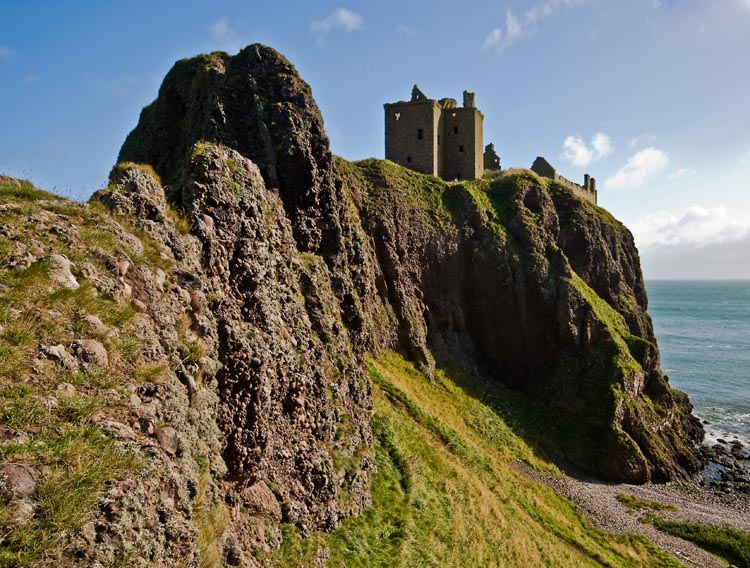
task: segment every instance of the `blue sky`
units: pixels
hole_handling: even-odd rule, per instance
[[[383,103],[408,98],[414,82],[431,98],[460,97],[464,88],[476,92],[477,105],[485,114],[485,143],[493,140],[505,166],[528,167],[537,155],[544,155],[568,178],[578,180],[586,171],[598,179],[599,203],[634,230],[647,277],[750,277],[750,0],[502,0],[465,2],[421,1],[382,2],[186,1],[0,0],[0,172],[30,179],[40,186],[82,200],[104,184],[124,137],[135,125],[141,108],[155,98],[161,80],[176,59],[214,50],[235,51],[256,41],[275,47],[291,60],[311,87],[323,114],[334,152],[348,159],[383,156]]]

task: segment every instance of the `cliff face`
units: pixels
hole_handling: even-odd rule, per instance
[[[304,531],[329,530],[370,504],[368,480],[372,469],[371,386],[364,370],[364,355],[384,349],[399,350],[429,376],[437,358],[487,380],[501,382],[527,395],[549,449],[600,477],[629,481],[666,480],[695,471],[699,465],[693,446],[703,434],[685,395],[671,389],[662,375],[637,254],[630,232],[605,212],[527,171],[510,172],[495,180],[450,184],[375,159],[352,164],[332,158],[320,115],[308,87],[287,60],[270,48],[253,44],[233,57],[220,53],[177,62],[123,146],[108,187],[94,195],[91,206],[66,210],[54,201],[35,215],[52,236],[40,254],[79,249],[70,275],[98,297],[129,309],[131,333],[144,347],[131,359],[105,328],[93,333],[80,322],[87,315],[73,295],[65,334],[92,335],[43,353],[49,369],[69,365],[89,377],[92,358],[81,341],[94,339],[124,353],[119,370],[132,397],[107,409],[96,424],[145,459],[154,475],[113,483],[75,548],[82,559],[113,563],[124,550],[150,562],[187,565],[212,556],[232,564],[255,565],[250,551],[276,546],[281,536],[279,522],[290,522]],[[2,250],[4,266],[14,268],[31,249]],[[21,217],[29,211],[15,204],[2,212]],[[32,258],[27,269],[41,262],[45,271],[57,264]],[[153,514],[168,520],[154,525],[146,519]],[[25,242],[22,230],[6,237]]]
[[[321,331],[330,342],[344,337],[354,356],[378,348],[398,348],[429,373],[434,366],[433,353],[527,393],[545,409],[557,450],[583,468],[608,478],[635,481],[668,479],[698,467],[691,445],[701,434],[685,397],[669,388],[661,373],[637,252],[631,234],[607,213],[576,198],[563,188],[524,172],[507,175],[488,186],[482,182],[451,186],[375,160],[357,164],[333,163],[321,119],[309,89],[286,60],[271,49],[254,44],[233,57],[219,53],[179,62],[166,78],[157,100],[143,111],[140,122],[121,149],[120,160],[151,164],[167,183],[171,201],[188,216],[200,241],[211,243],[212,235],[203,229],[204,206],[185,202],[200,140],[229,147],[257,165],[264,185],[278,191],[298,252],[320,256],[324,262],[319,268],[342,319],[338,329]],[[206,200],[227,207],[214,189],[205,192]],[[230,441],[245,419],[239,416],[227,430]],[[245,368],[234,367],[226,377],[245,374]],[[238,278],[252,266],[234,271]]]
[[[685,395],[669,388],[660,370],[637,253],[630,232],[605,212],[581,200],[559,186],[549,185],[529,172],[510,173],[489,185],[480,181],[451,186],[399,169],[391,164],[372,160],[354,165],[340,164],[340,171],[358,202],[365,229],[376,244],[377,262],[383,272],[382,294],[393,307],[405,337],[412,329],[427,329],[423,345],[443,359],[522,391],[538,404],[539,420],[545,424],[548,448],[603,478],[635,481],[670,479],[699,468],[692,445],[703,436]]]

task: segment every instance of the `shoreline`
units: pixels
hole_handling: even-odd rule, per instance
[[[703,445],[699,450],[704,459],[708,459],[707,465],[691,479],[658,484],[650,483],[639,485],[602,481],[582,473],[567,465],[558,463],[561,475],[537,472],[523,462],[517,462],[519,472],[549,487],[565,498],[586,518],[598,528],[616,534],[638,534],[647,538],[661,549],[685,565],[700,568],[723,568],[730,564],[690,542],[660,531],[653,524],[642,522],[643,516],[652,515],[665,519],[729,527],[750,532],[750,458],[746,457],[739,459],[728,452]],[[706,472],[713,463],[733,473],[739,465],[747,479],[730,480],[719,477],[717,481],[706,480]],[[655,502],[675,510],[652,510],[625,505],[617,497],[624,494],[637,500]]]

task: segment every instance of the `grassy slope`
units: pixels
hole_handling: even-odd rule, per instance
[[[92,516],[105,483],[135,474],[141,467],[138,458],[104,435],[92,420],[103,408],[119,404],[108,392],[123,398],[129,394],[123,386],[146,375],[152,378],[159,370],[143,364],[140,354],[141,347],[131,330],[138,325],[138,314],[131,306],[97,294],[91,283],[79,276],[81,285],[77,290],[53,289],[49,286],[48,263],[43,259],[25,268],[0,268],[0,429],[5,439],[18,440],[0,445],[0,462],[10,461],[31,464],[42,473],[33,518],[25,526],[13,523],[13,506],[0,501],[0,566],[42,566],[65,563],[67,535],[76,533]],[[19,185],[0,182],[0,205],[9,204],[13,209],[0,213],[0,223],[12,238],[0,238],[0,259],[12,250],[15,242],[26,243],[35,240],[78,263],[89,262],[104,271],[95,250],[119,253],[120,243],[104,228],[112,219],[105,211],[64,200],[35,188],[26,182]],[[110,369],[63,371],[51,361],[36,358],[41,345],[69,344],[76,337],[89,337],[101,340],[109,351]],[[48,215],[64,222],[68,234],[80,240],[80,247],[72,247],[66,236],[41,230],[31,217],[36,214]],[[82,318],[85,314],[99,317],[107,327],[118,331],[116,338],[90,331]],[[143,263],[158,258],[157,246],[142,235],[149,258],[139,258]],[[66,381],[75,387],[75,394],[61,394],[57,386]]]
[[[373,506],[358,518],[346,520],[340,529],[329,535],[316,534],[306,541],[299,538],[293,528],[286,527],[283,549],[264,556],[273,566],[312,565],[320,545],[330,548],[329,566],[365,567],[376,566],[674,566],[680,565],[638,536],[612,536],[595,529],[554,492],[523,475],[516,466],[519,459],[538,470],[555,474],[556,470],[511,430],[500,414],[472,394],[487,388],[454,371],[438,370],[433,383],[396,354],[385,353],[380,360],[370,360],[369,371],[374,384],[375,416],[375,443],[378,471],[373,477]],[[488,391],[484,400],[494,399]]]

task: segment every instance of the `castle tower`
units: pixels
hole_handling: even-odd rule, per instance
[[[445,144],[443,150],[443,173],[441,177],[445,179],[473,179],[482,177],[484,169],[483,136],[483,114],[475,107],[474,98],[474,93],[463,91],[463,104],[461,108],[446,109],[443,113],[443,128],[445,135]]]
[[[385,158],[416,171],[433,175],[449,180],[458,179],[474,179],[483,176],[483,114],[475,107],[474,93],[463,91],[463,106],[459,108],[455,100],[448,98],[437,101],[428,98],[414,85],[411,100],[385,104]]]
[[[441,107],[437,101],[428,98],[414,85],[411,100],[384,104],[385,114],[385,158],[398,164],[419,172],[436,176],[440,175],[439,166],[439,156]]]

